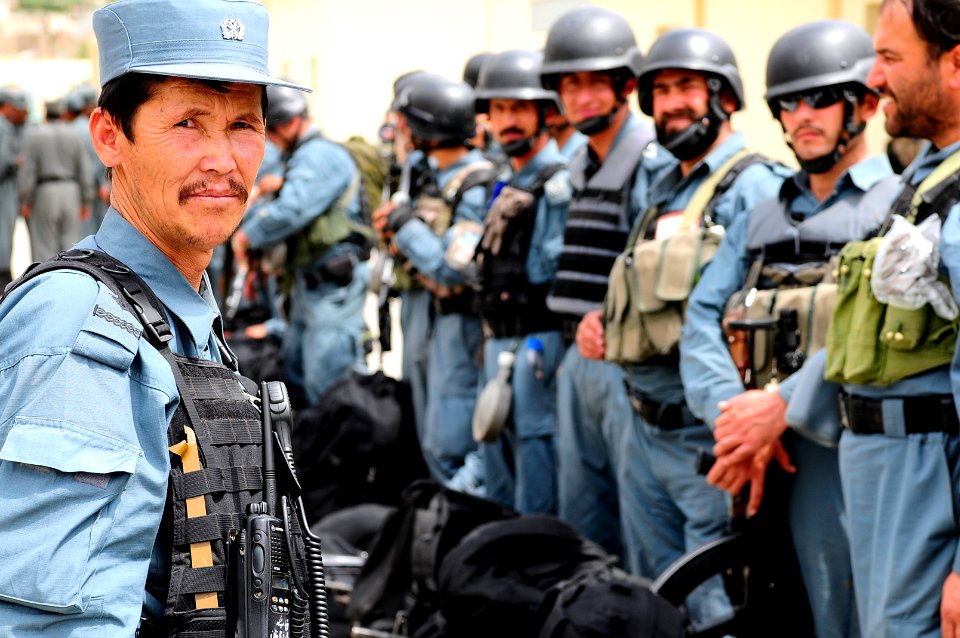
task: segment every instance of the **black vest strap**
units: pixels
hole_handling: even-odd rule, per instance
[[[224,492],[257,491],[261,489],[263,484],[263,477],[259,468],[249,467],[232,467],[228,468],[208,468],[174,477],[172,483],[175,497],[181,500],[202,495]]]
[[[174,545],[185,545],[197,542],[217,540],[225,537],[230,530],[237,530],[243,527],[243,518],[241,514],[211,514],[201,517],[187,519],[182,529],[174,529]]]

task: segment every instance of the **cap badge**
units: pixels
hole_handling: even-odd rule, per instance
[[[245,26],[237,19],[225,19],[220,26],[221,32],[223,39],[241,41],[245,39]]]

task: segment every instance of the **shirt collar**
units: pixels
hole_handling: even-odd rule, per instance
[[[719,168],[737,152],[745,147],[745,138],[742,132],[735,132],[709,152],[685,177],[682,174],[679,160],[672,170],[668,171],[653,188],[655,195],[651,198],[657,205],[668,201],[689,183],[713,172]]]
[[[525,183],[530,181],[546,167],[550,165],[559,163],[566,164],[565,160],[560,153],[555,141],[551,139],[548,143],[535,154],[528,163],[515,173],[511,181],[515,183]]]
[[[200,353],[211,341],[214,322],[220,317],[216,302],[212,294],[205,274],[198,293],[168,258],[152,243],[111,207],[108,211],[99,230],[92,240],[95,247],[118,259],[139,275],[150,287],[169,312],[188,332],[195,353]],[[178,335],[180,342],[185,339],[182,335]],[[80,244],[88,243],[91,237]]]
[[[960,150],[960,140],[942,149],[937,149],[933,144],[929,143],[923,148],[916,158],[907,168],[904,172],[904,183],[917,184],[925,178],[941,163],[948,157],[956,151]]]
[[[468,165],[474,164],[482,161],[486,161],[479,149],[472,149],[448,167],[438,171],[437,176],[437,181],[442,187],[462,169]]]
[[[628,111],[627,116],[612,142],[609,150],[606,156],[609,156],[621,141],[634,129],[641,126],[641,122],[633,113]],[[601,164],[596,153],[590,145],[588,136],[586,143],[586,172],[589,176],[594,171],[598,169]]]
[[[839,192],[851,186],[865,192],[871,188],[878,182],[892,174],[892,169],[886,155],[875,155],[867,158],[850,167],[838,180],[834,188],[834,192]],[[783,181],[780,191],[780,198],[784,201],[790,201],[800,194],[809,191],[809,173],[802,170]]]

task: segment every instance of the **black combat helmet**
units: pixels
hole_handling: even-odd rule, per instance
[[[397,77],[394,81],[393,86],[393,99],[390,108],[391,111],[397,111],[399,97],[402,92],[420,77],[428,74],[424,71],[419,69],[406,72]]]
[[[541,101],[551,104],[560,109],[559,99],[554,91],[546,89],[540,84],[540,72],[543,56],[540,52],[519,50],[513,50],[492,56],[484,65],[480,73],[478,83],[475,89],[476,96],[475,105],[477,113],[488,113],[490,99],[511,99]]]
[[[556,90],[562,75],[580,72],[609,72],[614,80],[614,89],[621,96],[625,82],[638,74],[643,60],[631,27],[622,16],[610,10],[598,7],[583,7],[569,11],[558,19],[549,29],[540,76],[542,85],[547,89]],[[623,102],[619,101],[608,114],[573,123],[576,128],[587,135],[598,133],[609,126],[616,111]]]
[[[767,91],[764,97],[775,117],[779,116],[779,107],[776,98],[786,95],[829,86],[849,85],[868,91],[866,80],[875,59],[875,55],[871,38],[864,30],[853,24],[839,20],[822,20],[800,26],[784,34],[774,45],[768,57],[767,72]]]
[[[308,104],[306,96],[302,91],[290,87],[269,85],[266,90],[268,102],[266,116],[266,124],[269,129],[286,123],[298,116],[308,116]]]
[[[486,61],[493,57],[493,53],[483,52],[473,55],[467,62],[463,71],[463,81],[473,88],[477,86],[482,68]]]
[[[532,51],[514,50],[494,55],[485,62],[480,73],[478,84],[475,89],[475,105],[477,113],[488,113],[491,99],[509,99],[533,101],[538,104],[539,118],[538,132],[545,127],[548,107],[552,105],[559,111],[561,109],[556,92],[545,89],[540,82],[540,69],[543,57],[540,52]],[[527,154],[534,146],[536,139],[535,135],[501,145],[507,156],[515,157]]]
[[[643,113],[649,115],[653,114],[651,87],[656,73],[665,69],[682,69],[698,71],[718,77],[736,98],[736,109],[741,110],[744,105],[743,86],[736,59],[730,46],[716,34],[708,30],[695,28],[685,28],[667,32],[655,41],[648,53],[638,77],[638,92],[640,107]]]
[[[667,32],[658,38],[650,48],[638,77],[638,98],[641,112],[653,116],[653,82],[660,71],[671,69],[695,71],[706,75],[709,94],[708,108],[702,119],[692,124],[683,131],[669,133],[657,126],[658,141],[679,159],[684,160],[698,157],[710,147],[718,137],[721,125],[730,118],[724,109],[720,97],[725,89],[735,97],[735,110],[743,109],[744,99],[742,82],[735,57],[729,45],[714,32],[697,28],[685,28]]]
[[[469,139],[473,137],[476,131],[474,103],[474,93],[471,87],[465,83],[451,80],[432,74],[423,74],[402,91],[398,98],[397,110],[405,116],[415,143],[429,142],[438,147],[445,147],[465,145]]]
[[[836,96],[844,101],[844,116],[843,129],[833,152],[818,158],[798,161],[803,169],[812,173],[821,173],[831,169],[841,158],[849,141],[863,131],[866,123],[854,121],[854,108],[863,95],[872,91],[865,82],[876,57],[871,38],[863,29],[851,23],[839,20],[821,20],[799,26],[784,34],[774,45],[768,57],[767,72],[767,91],[764,97],[774,117],[779,119],[782,99],[804,93],[827,89],[837,90]]]

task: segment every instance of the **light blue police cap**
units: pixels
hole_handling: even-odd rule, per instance
[[[285,86],[309,92],[309,88],[270,76],[268,68],[268,14],[264,5],[248,0],[120,0],[94,11],[93,26],[99,46],[100,74],[101,86],[113,79],[130,72],[220,81]]]

